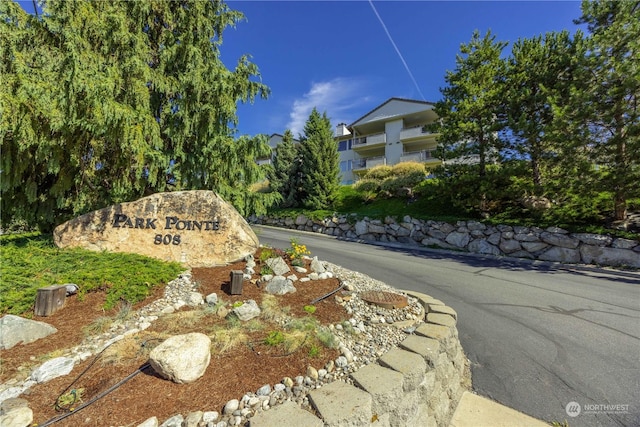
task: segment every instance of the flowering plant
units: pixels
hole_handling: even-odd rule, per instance
[[[295,238],[291,238],[291,247],[286,250],[286,253],[293,265],[302,265],[302,257],[306,255],[310,255],[311,252],[307,249],[306,245],[300,244]]]

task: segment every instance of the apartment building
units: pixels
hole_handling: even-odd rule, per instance
[[[391,98],[349,125],[342,123],[337,126],[336,137],[340,159],[341,183],[346,184],[353,183],[369,169],[380,164],[394,165],[406,161],[416,161],[436,165],[442,162],[433,155],[437,145],[436,134],[428,132],[425,126],[437,120],[434,103],[400,98]]]
[[[283,135],[277,133],[273,133],[268,139],[268,143],[271,148],[272,152],[270,156],[257,159],[256,162],[260,165],[268,164],[272,164],[275,153],[276,147],[281,143],[283,139]],[[293,140],[294,144],[298,144],[301,142],[294,138]]]

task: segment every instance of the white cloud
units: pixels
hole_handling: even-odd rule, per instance
[[[363,113],[357,110],[362,104],[366,104],[370,97],[363,95],[365,85],[361,79],[349,78],[335,78],[329,81],[319,82],[312,82],[310,90],[301,97],[295,100],[289,115],[290,119],[287,125],[295,137],[303,133],[305,123],[314,107],[321,113],[326,112],[331,121],[333,126],[341,122],[350,123]]]

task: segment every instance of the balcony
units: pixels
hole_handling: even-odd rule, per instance
[[[364,136],[353,139],[352,148],[355,151],[377,147],[386,144],[386,135],[383,131],[382,133],[378,133]]]
[[[379,165],[386,165],[386,157],[381,156],[379,157],[375,157],[365,158],[354,160],[352,172],[357,173],[363,173],[372,168]]]
[[[430,136],[435,135],[427,130],[425,125],[420,125],[407,128],[403,128],[400,133],[400,140],[403,141],[414,140],[412,139],[422,138]]]
[[[421,150],[423,151],[406,152],[402,154],[400,158],[400,162],[414,161],[417,162],[426,163],[435,162],[439,163],[440,159],[434,156],[436,150]]]

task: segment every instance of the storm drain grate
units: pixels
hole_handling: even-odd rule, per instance
[[[381,291],[368,291],[359,294],[360,298],[367,302],[387,309],[400,308],[406,307],[408,303],[407,297],[399,294],[389,292]]]

